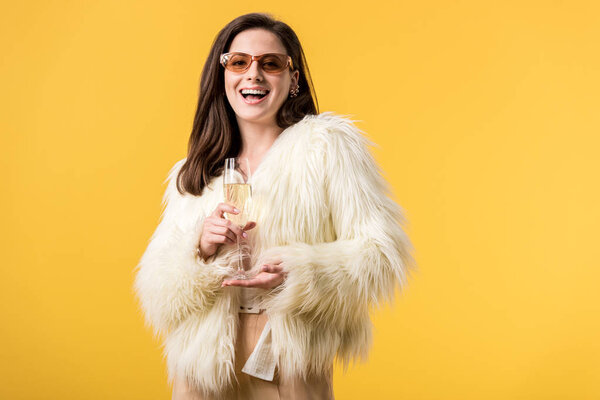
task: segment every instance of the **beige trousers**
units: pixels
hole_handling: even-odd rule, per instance
[[[245,374],[241,370],[252,352],[268,319],[267,314],[262,310],[259,314],[238,313],[240,320],[236,344],[236,351],[235,370],[238,383],[227,392],[218,397],[219,400],[292,400],[302,399],[334,400],[332,381],[333,366],[327,375],[310,378],[306,381],[301,378],[286,382],[279,379],[277,368],[273,381],[267,381]],[[172,400],[217,400],[217,398],[208,398],[187,385],[184,379],[176,378],[174,382]]]

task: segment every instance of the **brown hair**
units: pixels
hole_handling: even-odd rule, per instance
[[[213,43],[203,69],[200,84],[200,93],[192,130],[188,143],[187,159],[179,171],[176,182],[178,191],[182,194],[187,192],[193,195],[201,195],[205,186],[215,177],[222,173],[224,158],[237,156],[241,146],[241,138],[235,114],[225,95],[224,72],[219,62],[220,54],[227,52],[235,36],[243,31],[254,28],[260,28],[270,31],[280,39],[299,74],[298,86],[302,89],[295,98],[288,97],[278,111],[276,118],[277,125],[284,129],[303,119],[307,114],[318,114],[318,103],[303,50],[295,32],[285,23],[274,19],[269,13],[251,13],[237,17],[226,25],[217,35]]]

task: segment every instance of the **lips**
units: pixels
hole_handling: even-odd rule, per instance
[[[254,105],[259,103],[261,102],[270,95],[270,91],[267,91],[267,94],[265,95],[261,98],[254,98],[252,99],[246,98],[241,94],[241,90],[240,89],[239,94],[244,102],[245,103],[250,105]],[[253,95],[249,95],[247,96],[251,96],[255,97]]]

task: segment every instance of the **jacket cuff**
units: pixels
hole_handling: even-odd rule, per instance
[[[355,320],[360,312],[368,310],[369,306],[385,302],[392,302],[396,287],[402,285],[403,269],[409,259],[397,250],[399,245],[381,243],[370,237],[356,237],[317,244],[293,243],[288,245],[269,249],[263,253],[259,265],[280,261],[287,276],[284,282],[265,296],[263,307],[274,313],[298,315],[314,320],[343,327]]]
[[[260,265],[281,261],[282,268],[287,274],[283,283],[264,296],[261,307],[268,309],[270,313],[300,316],[314,321],[343,326],[356,317],[358,308],[367,307],[367,299],[361,288],[361,284],[353,270],[353,265],[358,259],[358,253],[362,249],[357,240],[339,240],[334,242],[311,245],[304,243],[297,243],[268,249],[261,259]]]

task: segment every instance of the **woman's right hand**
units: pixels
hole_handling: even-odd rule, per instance
[[[200,250],[205,260],[216,253],[219,246],[226,243],[237,243],[237,237],[241,240],[245,239],[248,235],[244,231],[252,229],[256,226],[256,222],[249,222],[242,229],[234,223],[224,218],[224,213],[238,214],[239,210],[228,204],[220,202],[211,215],[205,218],[199,245]]]

